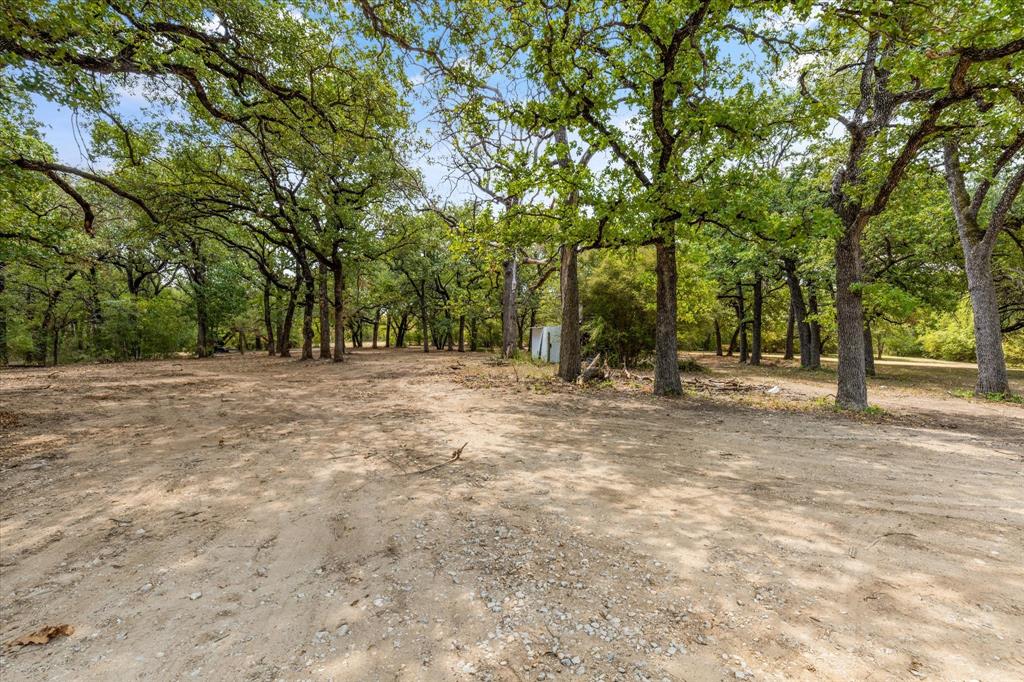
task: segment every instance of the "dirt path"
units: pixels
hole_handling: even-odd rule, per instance
[[[342,366],[256,357],[9,371],[0,374],[0,532],[0,639],[3,643],[46,624],[72,623],[75,635],[40,646],[2,650],[3,679],[532,680],[568,675],[603,680],[848,679],[1020,680],[1024,667],[1024,409],[1010,405],[953,408],[944,421],[864,423],[828,413],[777,412],[695,398],[670,401],[608,389],[557,391],[545,382],[514,382],[506,368],[491,369],[482,356],[363,350]],[[460,460],[442,464],[465,442]],[[914,412],[912,396],[899,409]]]

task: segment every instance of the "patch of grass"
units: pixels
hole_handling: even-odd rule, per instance
[[[1018,395],[998,393],[987,394],[986,399],[991,401],[1002,402],[1007,402],[1015,404],[1024,405],[1024,396]]]
[[[699,363],[698,363],[696,359],[688,357],[689,358],[682,358],[678,360],[678,368],[680,372],[695,373],[704,373],[708,372],[708,369]]]
[[[1013,404],[1024,405],[1024,396],[1001,393],[990,393],[983,395],[979,395],[969,389],[953,389],[948,392],[955,397],[970,400],[978,399],[985,400],[992,402],[1004,402]]]
[[[822,396],[811,401],[814,406],[818,408],[836,413],[857,417],[879,418],[892,416],[889,412],[878,406],[874,405],[870,405],[862,411],[848,410],[836,405],[834,396]]]

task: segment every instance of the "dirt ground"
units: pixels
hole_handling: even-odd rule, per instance
[[[15,370],[0,372],[0,640],[5,643],[46,625],[71,624],[75,633],[40,646],[2,646],[3,680],[529,680],[574,678],[601,680],[1024,680],[1024,406],[956,398],[947,391],[971,383],[969,368],[882,365],[871,390],[877,413],[856,418],[834,413],[825,401],[835,375],[777,367],[737,369],[731,359],[699,358],[713,371],[686,375],[687,396],[677,400],[653,398],[644,377],[631,374],[594,388],[561,387],[546,366],[497,364],[486,355],[359,350],[342,365],[233,355],[207,359]]]

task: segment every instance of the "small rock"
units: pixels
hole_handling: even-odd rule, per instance
[[[190,600],[197,600],[203,596],[202,592],[201,591],[197,591],[190,594],[189,597]]]

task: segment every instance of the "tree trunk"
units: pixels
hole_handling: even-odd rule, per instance
[[[459,320],[458,345],[458,352],[463,353],[465,350],[465,332],[466,322],[465,315],[460,315]]]
[[[1010,391],[1002,340],[1002,330],[991,265],[992,251],[999,234],[1006,226],[1006,221],[1024,184],[1024,169],[1018,169],[1008,180],[1001,191],[986,228],[982,228],[978,221],[979,210],[995,178],[988,178],[975,189],[973,197],[967,192],[956,139],[950,136],[945,140],[944,151],[945,175],[965,264],[974,322],[975,347],[978,370],[978,377],[974,392],[979,395],[998,394],[1010,395]],[[994,168],[997,175],[1001,165],[1013,157],[1004,155],[1013,148],[1008,146]]]
[[[795,321],[795,316],[793,306],[791,301],[789,308],[786,331],[784,359],[787,360],[792,360],[794,357],[794,343]]]
[[[301,282],[296,282],[294,286],[289,290],[289,296],[284,318],[282,324],[281,332],[278,337],[278,353],[280,357],[291,357],[291,336],[298,288]]]
[[[189,243],[194,259],[187,271],[193,287],[196,310],[197,333],[196,354],[198,358],[204,358],[210,355],[208,320],[208,303],[206,295],[206,279],[207,271],[206,264],[203,260],[198,243],[193,241]]]
[[[837,244],[835,257],[836,267],[836,304],[838,343],[838,384],[836,404],[845,409],[862,410],[867,408],[867,389],[865,369],[864,336],[864,322],[862,300],[859,284],[861,279],[861,262],[859,232],[848,226]]]
[[[396,342],[395,344],[396,348],[405,348],[405,336],[407,332],[408,324],[408,313],[404,313],[396,325]]]
[[[96,265],[90,264],[88,275],[89,295],[88,301],[90,336],[94,345],[99,336],[99,329],[102,323],[102,310],[99,298],[99,284]]]
[[[758,273],[755,278],[753,297],[753,318],[752,337],[751,364],[757,366],[761,365],[762,343],[763,290],[763,277]]]
[[[714,320],[714,337],[716,356],[720,357],[723,355],[722,344],[722,339],[720,323],[717,317]]]
[[[796,262],[792,259],[783,259],[790,296],[791,308],[799,339],[800,359],[801,368],[810,369],[812,356],[811,349],[811,331],[803,294],[796,271]]]
[[[389,312],[385,319],[386,330],[385,337],[385,348],[390,348],[391,344],[391,317]]]
[[[1003,347],[998,303],[991,268],[991,255],[985,249],[975,248],[973,253],[966,254],[965,262],[969,291],[973,312],[978,378],[975,389],[977,395],[1000,394],[1009,395],[1010,391]]]
[[[332,256],[331,268],[333,281],[334,346],[332,358],[334,362],[343,362],[345,350],[344,331],[344,273],[340,256],[335,252]]]
[[[320,359],[326,359],[331,357],[331,336],[330,313],[330,302],[328,294],[327,275],[327,269],[320,265],[318,269],[319,307],[320,331]]]
[[[52,332],[52,348],[53,366],[58,366],[59,364],[60,330],[55,320],[54,322]]]
[[[275,354],[274,332],[271,311],[271,282],[265,281],[263,289],[263,314],[267,340],[267,349],[270,356]]]
[[[422,345],[424,353],[429,353],[430,328],[425,293],[420,296],[420,315],[422,327]],[[423,291],[425,292],[426,288],[426,281],[422,282]]]
[[[656,319],[655,342],[654,391],[655,395],[680,395],[682,391],[678,362],[677,339],[677,287],[676,248],[674,241],[674,234],[670,234],[662,241],[656,242]]]
[[[47,359],[49,351],[50,331],[53,324],[53,310],[55,303],[53,296],[48,296],[48,300],[47,305],[44,311],[39,331],[33,340],[34,350],[32,357],[33,362],[45,367],[47,363]]]
[[[376,311],[372,329],[372,348],[374,349],[378,348],[379,324],[380,326],[381,312],[379,308]]]
[[[196,356],[200,358],[204,358],[210,356],[208,320],[208,310],[205,287],[205,269],[201,265],[193,274],[193,285],[195,296],[197,331]]]
[[[561,263],[560,276],[561,306],[561,324],[560,351],[558,377],[567,382],[573,382],[580,376],[582,359],[579,311],[580,303],[578,281],[578,256],[574,245],[563,244],[560,248]]]
[[[874,351],[873,353],[872,334],[871,325],[869,320],[865,320],[863,331],[865,360],[865,371],[867,376],[875,376]]]
[[[7,307],[0,305],[0,366],[7,366],[9,362],[9,357],[7,349]],[[0,260],[0,296],[2,296],[5,290],[6,282],[5,272],[6,268],[6,262]]]
[[[809,294],[808,298],[809,306],[809,313],[812,318],[808,323],[809,333],[809,368],[815,370],[820,369],[821,365],[821,353],[823,345],[820,330],[820,324],[817,318],[819,311],[814,283],[809,283],[808,288]]]
[[[314,336],[313,323],[315,296],[315,280],[305,252],[300,247],[297,259],[303,286],[303,314],[301,360],[313,360],[313,340]]]
[[[502,318],[502,357],[511,359],[517,352],[517,338],[518,328],[516,314],[516,295],[518,286],[517,277],[517,261],[513,256],[503,262]]]
[[[196,355],[200,358],[204,358],[209,356],[208,326],[208,317],[205,299],[205,295],[197,294],[196,303],[197,327],[197,332]]]
[[[737,314],[739,326],[739,340],[740,364],[746,364],[750,362],[747,332],[747,326],[744,292],[742,283],[737,283]]]
[[[470,319],[469,327],[470,325],[470,351],[475,353],[478,349],[477,326],[477,319],[475,316]]]
[[[728,357],[732,357],[736,350],[737,346],[737,342],[742,324],[738,324],[731,336],[729,344],[727,349],[726,356]]]
[[[240,329],[237,331],[238,337],[238,348],[240,355],[244,356],[246,348],[245,347],[245,339],[244,330]]]
[[[524,342],[524,331],[526,327],[526,319],[529,311],[524,311],[522,315],[518,316],[517,321],[517,327],[516,348],[521,349],[525,347]]]

